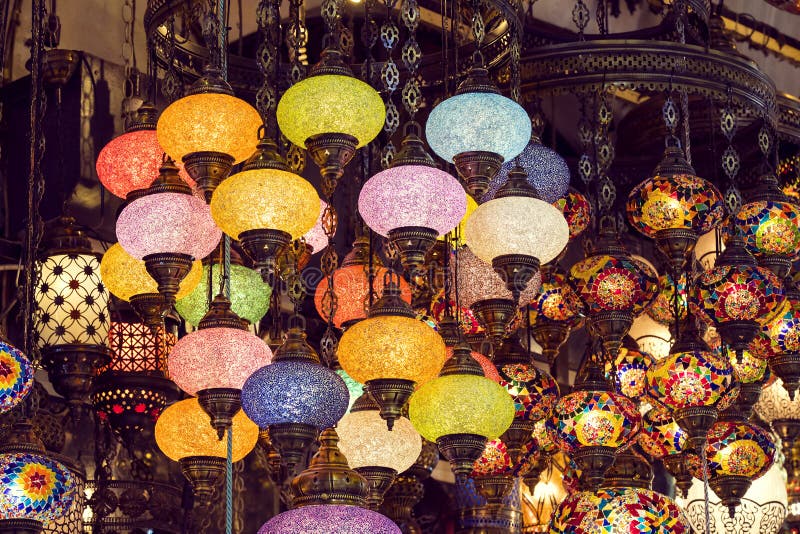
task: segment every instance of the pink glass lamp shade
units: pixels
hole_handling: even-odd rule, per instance
[[[204,201],[190,194],[166,192],[143,196],[133,201],[122,210],[116,224],[116,233],[121,246],[132,256],[140,260],[151,254],[168,253],[184,254],[195,259],[201,259],[213,252],[222,235],[211,216],[209,208]]]
[[[485,356],[473,350],[471,353],[472,358],[479,364],[484,373],[485,377],[495,382],[500,383],[500,376],[497,369],[491,360]],[[449,360],[454,355],[453,347],[447,346],[446,351],[447,356],[446,359]]]
[[[267,344],[249,331],[235,328],[221,327],[199,329],[181,338],[174,346],[168,358],[168,368],[171,379],[185,392],[195,396],[201,390],[225,388],[240,390],[248,377],[254,372],[272,361],[272,352]]]
[[[485,262],[476,256],[468,247],[464,246],[454,253],[454,264],[458,261],[458,269],[451,269],[453,287],[458,287],[459,306],[471,306],[476,302],[493,299],[501,299],[512,300],[512,293],[507,288],[505,283],[493,268],[491,264]],[[528,283],[524,291],[520,293],[519,303],[527,303],[534,299],[541,289],[542,281],[541,273],[537,272]]]
[[[312,253],[317,253],[323,250],[328,245],[328,238],[325,233],[322,224],[322,218],[324,211],[328,204],[324,200],[320,199],[320,212],[315,224],[303,237],[307,245],[311,246],[312,250]]]
[[[358,203],[359,212],[367,225],[374,231],[386,237],[392,229],[409,227],[419,227],[433,229],[440,235],[445,234],[457,226],[466,212],[466,193],[457,179],[449,174],[434,167],[419,165],[401,165],[380,172],[368,180],[362,188]]]
[[[110,141],[99,153],[96,164],[96,169],[99,180],[107,190],[116,196],[124,199],[131,191],[148,188],[158,174],[164,152],[159,143],[155,129],[142,129],[127,132]],[[183,171],[183,166],[179,164],[181,178],[190,186],[194,188],[195,182]]]
[[[272,518],[259,529],[258,534],[288,534],[311,533],[340,534],[401,534],[400,530],[395,523],[383,515],[365,508],[349,505],[309,505],[286,511]]]

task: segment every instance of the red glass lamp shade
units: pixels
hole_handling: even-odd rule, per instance
[[[497,369],[492,361],[485,356],[473,350],[471,353],[472,358],[479,364],[484,373],[484,376],[495,382],[502,384],[500,376]],[[454,355],[453,348],[449,346],[446,348],[447,360],[449,360]]]
[[[784,292],[781,282],[772,272],[765,268],[746,265],[722,265],[700,274],[693,285],[690,304],[701,312],[717,327],[733,321],[750,321],[763,325],[768,323],[781,311],[784,304]]]
[[[638,437],[638,443],[645,452],[658,459],[668,456],[682,453],[686,446],[686,434],[675,421],[669,411],[659,407],[651,409],[642,416],[642,429]]]
[[[625,255],[598,254],[590,256],[578,262],[570,269],[569,282],[584,306],[587,315],[597,312],[610,311],[620,311],[631,312],[637,315],[651,302],[655,295],[657,281],[643,265],[630,257]]]
[[[164,326],[160,327],[154,332],[150,326],[136,322],[111,322],[108,338],[108,346],[111,352],[111,360],[108,366],[100,371],[145,372],[167,373],[167,356],[177,340],[175,334],[165,331]]]
[[[570,240],[574,239],[580,235],[588,228],[591,223],[592,217],[592,210],[591,205],[585,196],[573,188],[570,188],[566,196],[555,201],[553,205],[562,211],[569,227],[569,236]]]

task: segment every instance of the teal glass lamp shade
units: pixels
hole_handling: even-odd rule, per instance
[[[447,162],[452,162],[455,155],[467,152],[478,151],[497,153],[507,162],[522,152],[530,140],[531,132],[531,123],[526,111],[519,104],[504,96],[493,93],[470,92],[456,95],[443,101],[432,110],[426,124],[426,136],[428,144],[435,153]]]
[[[339,369],[335,371],[344,382],[349,392],[348,411],[349,412],[355,402],[364,392],[364,385],[350,377],[344,369]]]
[[[257,324],[268,311],[272,288],[263,281],[260,274],[254,270],[244,266],[231,264],[230,279],[232,309],[239,317],[248,321],[252,324]],[[202,279],[194,290],[185,297],[177,301],[175,308],[184,320],[193,326],[197,326],[208,310],[209,280],[209,270],[211,268],[212,288],[216,289],[219,276],[219,265],[204,265]]]

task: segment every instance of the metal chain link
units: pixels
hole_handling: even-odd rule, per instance
[[[572,19],[578,31],[578,37],[580,41],[585,41],[585,30],[588,24],[590,17],[590,12],[583,0],[577,0],[572,12]]]
[[[423,99],[418,72],[422,57],[422,50],[416,39],[416,31],[419,24],[421,15],[418,0],[404,0],[401,12],[401,18],[408,31],[408,36],[401,52],[401,57],[404,65],[408,71],[408,77],[403,87],[401,96],[404,107],[409,116],[410,121],[414,122],[417,111],[422,107]]]
[[[262,84],[256,94],[256,107],[260,114],[269,134],[274,136],[277,131],[277,126],[275,118],[275,111],[277,104],[276,74],[278,70],[280,38],[281,34],[280,25],[280,0],[260,0],[257,8],[256,17],[258,29],[261,38],[256,57],[258,67],[263,77]]]
[[[183,93],[183,86],[175,65],[176,42],[175,25],[175,17],[172,15],[166,25],[166,40],[165,51],[166,69],[163,81],[162,92],[166,100],[170,103],[180,98]]]
[[[289,0],[289,16],[290,24],[287,28],[286,33],[286,45],[289,52],[290,67],[288,84],[292,85],[300,81],[305,78],[307,71],[307,62],[306,47],[308,39],[308,35],[302,11],[303,9],[303,0]]]
[[[510,47],[510,73],[511,97],[516,103],[521,103],[521,70],[520,66],[521,50],[521,41],[522,39],[521,30],[515,26],[512,32]]]
[[[602,212],[610,212],[616,199],[616,187],[608,174],[615,155],[615,148],[610,136],[609,131],[613,118],[613,108],[609,100],[610,92],[606,87],[601,91],[597,111],[596,122],[597,126],[594,140],[595,158],[599,180],[598,187],[598,204]]]
[[[581,144],[582,154],[579,159],[578,170],[581,180],[587,185],[593,180],[595,167],[594,167],[592,146],[593,128],[592,122],[589,116],[588,105],[588,96],[586,93],[577,95],[580,102],[580,118],[578,124],[579,143]]]
[[[386,18],[380,29],[380,40],[386,52],[387,58],[381,69],[381,82],[386,95],[385,99],[386,115],[384,126],[387,142],[381,151],[381,167],[384,169],[388,168],[397,150],[392,141],[392,137],[399,127],[400,121],[399,111],[393,99],[394,93],[400,83],[400,72],[393,56],[394,51],[400,39],[400,31],[392,16],[397,0],[388,0],[386,4],[387,12]]]
[[[133,116],[134,110],[131,109],[133,98],[138,92],[138,88],[139,78],[135,62],[134,38],[135,0],[124,0],[122,8],[122,18],[124,26],[122,50],[122,54],[124,69],[124,78],[123,97],[121,105],[121,116],[126,126]]]
[[[738,121],[736,111],[732,99],[732,93],[729,87],[727,101],[722,109],[720,117],[720,127],[724,137],[728,140],[728,145],[722,155],[721,164],[722,168],[729,180],[729,187],[725,194],[725,203],[729,215],[733,215],[738,212],[742,204],[741,194],[737,185],[736,178],[740,169],[740,157],[733,144],[733,140],[736,134],[738,126]]]

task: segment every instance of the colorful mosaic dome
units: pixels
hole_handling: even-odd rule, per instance
[[[561,450],[568,454],[584,447],[593,446],[603,446],[615,448],[627,447],[640,429],[641,418],[633,401],[621,395],[604,391],[582,391],[578,390],[563,397],[556,403],[551,417],[548,422],[554,440]]]
[[[645,452],[656,458],[662,458],[666,456],[683,452],[686,442],[686,437],[685,433],[674,420],[672,415],[666,410],[662,408],[652,408],[643,415],[642,422],[642,429],[638,437],[638,443]]]
[[[456,303],[451,300],[450,305],[452,314],[457,316],[460,327],[465,334],[478,334],[484,331],[478,322],[470,308],[465,306],[461,306],[456,313]],[[434,320],[438,323],[443,319],[445,312],[445,299],[444,290],[440,290],[431,302],[430,313]]]
[[[17,406],[28,394],[33,386],[34,378],[34,370],[32,364],[23,353],[6,342],[0,341],[0,413],[5,413]]]
[[[550,534],[686,534],[691,532],[688,522],[675,502],[663,495],[649,490],[634,488],[602,488],[594,492],[581,492],[568,496],[558,507],[553,516],[550,527]]]
[[[784,311],[767,324],[765,328],[770,341],[771,353],[796,353],[800,352],[800,297],[794,290],[787,293],[786,304]]]
[[[559,450],[553,439],[552,430],[548,423],[549,419],[546,420],[541,420],[536,422],[532,435],[531,442],[531,447],[536,449],[545,454],[554,454]]]
[[[472,477],[491,476],[510,474],[513,468],[512,459],[508,452],[507,447],[503,441],[498,439],[488,441],[482,455],[473,465]]]
[[[610,362],[606,362],[606,374],[608,378],[612,378],[617,392],[637,401],[646,391],[646,375],[647,369],[656,361],[652,356],[635,348],[622,346],[612,368]]]
[[[546,372],[539,369],[534,364],[520,363],[509,363],[499,367],[500,385],[505,387],[514,400],[516,419],[538,421],[548,417],[559,395],[559,389],[555,380]]]
[[[569,282],[584,306],[587,315],[603,311],[628,311],[638,315],[655,297],[658,280],[639,262],[626,255],[614,256],[601,254],[590,256],[578,262],[570,269]]]
[[[755,321],[760,324],[766,324],[782,310],[784,305],[784,290],[780,281],[769,269],[744,265],[729,266],[724,265],[703,272],[696,278],[692,289],[690,305],[701,312],[717,326],[732,321]]]
[[[47,523],[66,514],[72,504],[76,491],[76,484],[72,474],[64,465],[44,455],[19,452],[0,454],[0,518],[27,518]]]
[[[577,296],[568,284],[566,275],[555,268],[550,268],[543,271],[542,275],[543,281],[541,291],[530,303],[530,319],[532,323],[541,322],[553,322],[566,324],[570,327],[577,326],[581,319],[580,314],[581,303]]]
[[[736,214],[735,221],[740,234],[744,239],[745,245],[750,252],[756,256],[769,255],[780,255],[795,257],[800,253],[800,207],[795,203],[769,200],[745,203]]]
[[[674,308],[675,284],[670,275],[665,273],[659,276],[658,281],[659,291],[647,310],[648,315],[656,321],[663,324],[670,325],[674,323]],[[682,319],[686,316],[687,306],[686,283],[686,275],[682,274],[677,284],[678,296],[678,307],[680,319]]]
[[[591,223],[592,215],[592,208],[590,203],[586,197],[575,189],[570,187],[567,195],[553,202],[553,205],[562,211],[569,227],[569,238],[573,239],[577,237],[585,231]]]
[[[709,232],[724,219],[724,206],[721,194],[713,184],[699,177],[687,174],[681,174],[667,177],[656,176],[642,182],[631,191],[626,204],[627,217],[633,227],[646,236],[654,238],[660,230],[671,229],[681,229],[692,230],[698,235]]]
[[[749,349],[742,352],[741,363],[734,350],[727,350],[726,352],[734,371],[734,377],[739,383],[746,384],[754,383],[763,379],[769,379],[770,372],[767,360],[761,358],[755,357]]]
[[[706,450],[709,478],[728,475],[743,476],[754,480],[765,474],[772,465],[775,457],[776,449],[768,433],[757,426],[744,421],[718,421],[709,429]],[[697,478],[702,479],[702,465],[700,459],[697,455],[693,454],[689,456],[689,470]]]
[[[651,366],[647,373],[648,395],[671,410],[700,406],[716,406],[732,388],[734,375],[732,366],[729,361],[713,351],[695,350],[672,354]]]

